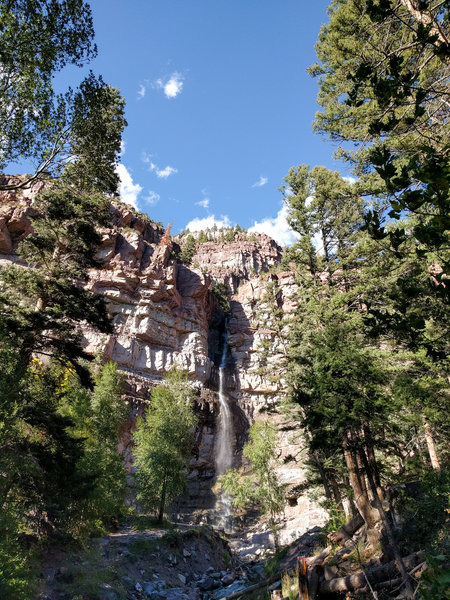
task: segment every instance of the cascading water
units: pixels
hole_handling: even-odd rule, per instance
[[[226,373],[225,372],[228,347],[228,335],[225,323],[225,329],[222,337],[223,347],[219,371],[219,395],[220,411],[217,426],[217,434],[215,452],[216,475],[219,476],[232,466],[233,448],[233,418],[225,388]],[[231,498],[222,492],[216,503],[216,512],[218,517],[219,525],[226,530],[231,530]]]

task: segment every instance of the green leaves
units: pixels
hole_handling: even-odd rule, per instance
[[[173,370],[167,375],[166,382],[153,389],[151,396],[151,406],[146,410],[145,419],[138,419],[134,440],[135,445],[134,452],[137,467],[136,478],[138,489],[137,499],[148,509],[157,510],[161,521],[167,506],[180,494],[186,490],[186,469],[188,465],[193,439],[191,431],[197,422],[192,407],[193,391],[189,384],[186,374],[178,370]]]
[[[81,65],[96,55],[96,47],[93,41],[93,28],[90,7],[81,0],[68,0],[62,3],[51,0],[16,0],[12,2],[3,3],[0,12],[1,35],[0,40],[0,58],[2,65],[0,80],[0,169],[10,162],[25,158],[45,162],[45,156],[64,129],[65,123],[60,110],[62,99],[56,98],[52,86],[52,75],[69,63]]]

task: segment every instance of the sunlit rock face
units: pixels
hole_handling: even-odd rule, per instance
[[[199,418],[189,476],[190,497],[178,507],[179,511],[192,513],[213,509],[216,499],[211,489],[216,479],[214,454],[218,411],[218,369],[223,351],[220,343],[225,317],[212,290],[215,283],[226,283],[231,291],[225,383],[233,418],[233,464],[238,467],[242,462],[242,448],[247,439],[249,426],[257,418],[272,418],[279,426],[279,476],[287,488],[287,502],[280,541],[287,542],[310,528],[323,522],[325,514],[307,495],[296,490],[305,481],[303,439],[296,422],[291,422],[277,410],[286,394],[286,353],[290,326],[295,316],[298,289],[293,273],[279,269],[282,251],[275,241],[264,235],[235,234],[234,241],[216,241],[199,244],[189,266],[174,259],[172,241],[165,242],[163,230],[144,216],[137,214],[126,205],[114,203],[112,211],[112,226],[101,230],[102,242],[96,255],[101,267],[90,272],[89,289],[105,295],[115,327],[112,336],[84,328],[86,349],[93,352],[101,352],[116,363],[125,374],[127,383],[125,397],[131,408],[130,419],[122,428],[122,450],[130,469],[132,464],[132,431],[136,414],[142,412],[149,399],[151,387],[160,382],[169,369],[176,366],[186,370],[198,392],[196,409]],[[0,192],[0,265],[19,260],[16,253],[19,242],[32,231],[33,199],[43,185],[38,184],[24,193]]]

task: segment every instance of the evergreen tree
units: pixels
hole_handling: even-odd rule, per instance
[[[399,257],[406,257],[413,252],[421,274],[439,264],[438,272],[424,284],[423,274],[411,285],[406,285],[404,280],[398,279],[398,302],[389,313],[371,309],[373,331],[383,330],[392,332],[413,348],[423,344],[431,355],[440,358],[448,352],[448,321],[444,317],[433,336],[428,335],[425,316],[402,312],[401,307],[411,301],[411,289],[422,290],[415,295],[424,302],[431,292],[448,313],[449,287],[444,283],[450,268],[449,240],[450,220],[448,131],[449,123],[447,117],[449,36],[448,31],[449,16],[447,3],[435,1],[417,2],[403,1],[335,0],[330,7],[330,22],[323,27],[316,47],[319,63],[312,67],[311,73],[319,77],[319,102],[325,110],[316,115],[315,129],[335,140],[354,142],[355,150],[341,149],[339,153],[354,164],[356,173],[372,181],[367,187],[378,200],[365,215],[365,227],[375,239],[388,241],[393,252]]]
[[[110,362],[96,368],[94,375],[94,387],[92,391],[86,390],[72,371],[66,369],[62,374],[60,412],[72,421],[70,432],[74,438],[83,440],[83,454],[77,464],[77,470],[81,478],[93,482],[84,496],[80,495],[67,516],[67,530],[74,536],[78,538],[97,532],[101,532],[113,517],[118,517],[124,510],[125,480],[125,470],[122,457],[118,451],[120,440],[120,430],[129,411],[121,396],[123,391],[124,377],[118,370],[115,363]]]
[[[189,234],[186,239],[186,241],[181,252],[179,256],[181,260],[187,264],[191,264],[194,255],[196,250],[196,241],[193,235]]]
[[[186,473],[193,441],[192,429],[197,422],[192,409],[193,393],[186,374],[181,371],[175,370],[169,373],[165,382],[152,390],[150,407],[146,410],[145,418],[138,419],[134,439],[134,451],[136,468],[137,498],[146,509],[157,511],[158,519],[161,523],[169,504],[186,490]]]
[[[35,204],[38,213],[33,219],[34,233],[28,236],[20,245],[19,252],[30,268],[24,269],[14,265],[1,269],[0,274],[3,290],[0,296],[0,311],[4,325],[20,345],[24,361],[29,362],[34,351],[72,363],[82,376],[86,372],[78,361],[79,357],[88,358],[81,345],[81,335],[76,327],[84,321],[104,332],[111,332],[112,328],[107,312],[104,298],[80,286],[80,282],[86,281],[89,268],[97,265],[95,255],[101,236],[96,231],[95,226],[109,223],[109,202],[101,195],[94,195],[81,192],[70,186],[57,186],[40,194]]]
[[[329,283],[333,284],[333,275],[336,270],[343,272],[350,268],[349,261],[352,249],[358,237],[358,231],[363,221],[363,201],[356,188],[342,179],[339,173],[317,166],[310,170],[309,165],[300,165],[296,168],[291,168],[281,189],[284,194],[284,199],[289,208],[289,222],[293,229],[299,233],[301,239],[296,248],[299,258],[313,274],[320,268],[328,273]],[[319,254],[324,256],[322,261],[318,258]]]

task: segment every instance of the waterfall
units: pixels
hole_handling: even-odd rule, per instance
[[[225,329],[222,335],[223,345],[221,360],[219,367],[219,396],[220,412],[218,417],[215,453],[216,475],[219,476],[232,466],[233,448],[233,416],[230,408],[225,385],[226,375],[225,371],[228,348],[228,335],[225,323]],[[231,498],[222,493],[216,504],[216,511],[219,521],[219,525],[225,529],[231,529]]]

